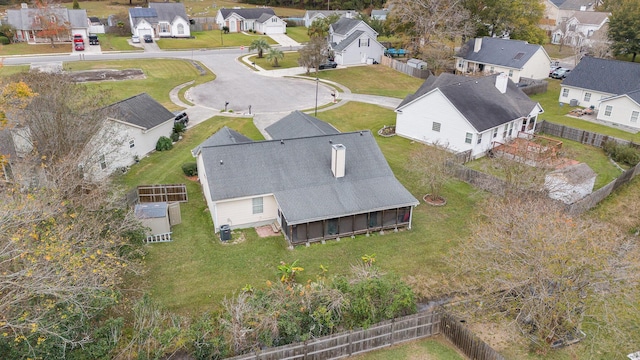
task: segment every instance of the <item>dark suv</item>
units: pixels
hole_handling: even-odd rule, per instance
[[[153,41],[153,39],[151,35],[147,34],[146,33],[143,37],[144,42],[147,43],[152,43]]]
[[[328,61],[319,65],[319,70],[327,69],[331,68],[335,68],[337,67],[337,63],[334,61]]]
[[[186,112],[182,111],[175,113],[176,117],[175,115],[174,123],[178,123],[182,124],[186,126],[188,124],[189,120],[189,118]]]
[[[92,45],[99,45],[99,40],[97,35],[89,35],[89,44]]]

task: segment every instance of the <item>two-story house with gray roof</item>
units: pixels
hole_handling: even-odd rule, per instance
[[[333,53],[335,62],[341,65],[350,65],[380,62],[381,58],[384,54],[385,47],[377,41],[378,33],[363,21],[349,18],[342,18],[329,26],[329,41],[330,49]]]
[[[598,110],[597,119],[609,125],[621,125],[640,130],[640,64],[630,62],[590,57],[584,57],[562,83],[558,102],[569,104],[573,103],[584,107],[592,107]]]
[[[61,7],[51,7],[43,10],[36,8],[28,8],[27,4],[22,4],[21,9],[13,9],[7,10],[7,23],[16,29],[15,36],[15,41],[32,43],[44,43],[52,41],[47,37],[41,37],[40,32],[43,28],[41,21],[49,20],[69,29],[69,31],[60,32],[54,39],[55,42],[60,42],[71,41],[75,34],[82,35],[85,39],[88,35],[88,22],[86,10],[82,9],[69,9]]]
[[[536,79],[544,79],[548,78],[549,65],[551,60],[547,53],[542,46],[528,43],[526,41],[487,37],[472,39],[466,43],[455,56],[457,73],[466,74],[488,75],[505,72],[513,82],[518,83],[521,77]]]
[[[533,133],[538,115],[544,111],[539,104],[533,101],[504,73],[477,78],[444,73],[439,76],[430,76],[416,92],[406,97],[396,109],[396,134],[414,140],[430,144],[447,144],[452,151],[459,152],[470,151],[473,158],[484,156],[487,150],[491,149],[498,143],[503,143],[518,136],[518,132]]]
[[[577,11],[587,12],[594,11],[602,4],[602,0],[543,0],[543,4],[545,7],[543,23],[541,27],[546,30],[553,30],[558,25],[565,20],[567,20]]]
[[[137,7],[129,9],[129,17],[132,34],[142,38],[145,35],[150,35],[155,38],[166,37],[190,37],[190,24],[183,3],[170,3],[166,2],[160,3],[156,3],[150,2],[148,8]]]
[[[215,20],[219,28],[228,27],[230,32],[240,32],[252,30],[268,35],[271,34],[282,34],[286,33],[286,22],[277,16],[272,8],[247,8],[229,9],[223,8],[218,10]]]
[[[320,135],[314,135],[263,141],[249,141],[233,130],[223,129],[192,152],[197,159],[199,177],[216,232],[225,224],[233,228],[244,228],[277,223],[290,244],[295,245],[373,232],[411,227],[413,208],[419,203],[396,179],[370,131],[334,134],[330,127],[320,125]],[[314,134],[318,133],[317,123],[309,123],[307,119],[290,117],[284,122],[301,121],[299,131],[292,135],[307,135],[305,129]]]

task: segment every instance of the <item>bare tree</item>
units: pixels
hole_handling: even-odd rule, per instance
[[[408,170],[416,176],[421,186],[428,189],[427,200],[433,203],[442,203],[445,201],[442,195],[442,189],[453,177],[453,169],[455,156],[447,144],[436,143],[432,145],[416,144],[417,148],[413,150],[409,157]]]
[[[638,279],[638,245],[615,228],[592,219],[584,219],[567,215],[557,204],[543,197],[521,195],[501,199],[491,198],[482,205],[480,215],[472,228],[472,234],[451,259],[461,271],[461,278],[467,280],[467,291],[478,296],[478,310],[490,314],[502,314],[516,323],[527,336],[533,337],[539,351],[546,351],[552,342],[572,338],[586,321],[601,322],[612,325],[601,310],[611,301],[620,301],[620,297],[625,295],[636,296],[635,291],[631,291]]]
[[[329,51],[327,42],[324,38],[320,37],[312,37],[308,43],[303,48],[298,51],[300,55],[298,60],[299,64],[307,69],[307,74],[309,74],[311,69],[314,69],[317,74],[319,65],[326,61],[329,56]]]

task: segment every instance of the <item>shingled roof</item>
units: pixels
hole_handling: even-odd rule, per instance
[[[640,89],[640,64],[630,62],[592,57],[584,57],[580,62],[563,81],[562,85],[586,89],[613,94],[622,94],[634,91]]]
[[[522,117],[528,116],[538,104],[530,99],[518,86],[509,79],[506,92],[502,94],[495,86],[497,74],[478,78],[474,78],[444,73],[437,77],[433,76],[427,79],[415,94],[407,96],[395,110],[399,110],[436,89],[442,93],[449,101],[467,120],[479,132],[484,131]]]
[[[223,18],[223,19],[227,19],[230,15],[234,13],[243,18],[249,20],[256,20],[260,18],[264,14],[272,15],[272,16],[276,15],[272,8],[252,8],[230,9],[223,9],[225,8],[219,10]]]
[[[21,8],[19,9],[15,9],[7,10],[7,22],[18,30],[38,30],[42,27],[36,26],[34,20],[39,13],[39,9],[31,8]],[[58,20],[62,22],[68,22],[71,26],[71,28],[88,28],[88,23],[87,14],[85,9],[50,8],[46,10],[48,15],[49,14],[55,15]]]
[[[186,13],[185,8],[183,3],[168,3],[170,2],[155,3],[151,2],[153,3],[149,3],[149,8],[156,10],[157,16],[158,21],[165,21],[171,23],[178,16],[182,17],[183,19],[188,20],[188,17]]]
[[[209,186],[211,199],[215,201],[268,194],[273,194],[290,225],[372,211],[417,205],[418,201],[398,182],[386,161],[370,131],[363,131],[292,139],[254,142],[217,146],[202,146],[201,152]],[[345,177],[335,178],[330,168],[332,143],[345,145],[346,151]]]
[[[191,152],[194,157],[198,154],[201,148],[204,147],[226,145],[248,142],[254,141],[240,133],[235,131],[225,126],[208,138],[202,143],[192,150]]]
[[[474,53],[475,38],[470,40],[462,46],[457,56],[469,61],[480,63],[497,65],[517,69],[521,69],[538,50],[542,49],[541,45],[530,44],[525,41],[487,37],[483,37],[480,50]]]
[[[343,17],[339,19],[339,20],[332,24],[330,26],[334,33],[342,35],[346,35],[353,29],[364,21],[360,20]]]
[[[336,128],[329,124],[314,117],[298,111],[294,111],[273,124],[265,128],[265,131],[270,135],[272,139],[288,139],[321,135],[327,135],[340,133]]]
[[[175,118],[174,114],[152,98],[147,93],[143,93],[118,102],[117,102],[106,107],[105,110],[109,117],[138,126],[146,130],[157,126]]]

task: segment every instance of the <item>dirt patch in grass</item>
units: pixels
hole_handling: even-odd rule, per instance
[[[105,69],[101,69],[99,70],[76,71],[68,73],[75,82],[83,82],[106,81],[135,80],[145,79],[146,77],[142,69],[125,69],[121,70]]]
[[[267,226],[256,227],[255,229],[258,236],[262,238],[269,237],[279,236],[280,234],[273,231],[273,229],[271,225],[265,225]]]

